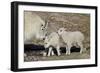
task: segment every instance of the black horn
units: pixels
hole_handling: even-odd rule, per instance
[[[48,25],[48,21],[46,19],[44,28],[47,28]]]

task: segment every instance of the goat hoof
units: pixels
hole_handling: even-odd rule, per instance
[[[70,55],[70,53],[66,53],[66,55]]]
[[[59,54],[58,56],[60,56]]]
[[[82,54],[82,52],[79,53]]]

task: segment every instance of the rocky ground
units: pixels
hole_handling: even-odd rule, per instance
[[[24,60],[25,62],[38,61],[47,61],[60,60],[67,60],[80,59],[89,59],[90,57],[90,50],[86,50],[88,51],[84,52],[81,54],[78,52],[72,52],[71,55],[67,55],[64,53],[61,54],[61,56],[57,56],[56,54],[53,56],[48,56],[50,57],[46,56],[44,57],[42,53],[39,52],[41,51],[37,52],[33,51],[25,53]]]

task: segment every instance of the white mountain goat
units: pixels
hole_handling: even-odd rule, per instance
[[[55,32],[52,32],[50,35],[46,36],[44,42],[44,46],[45,48],[49,48],[49,51],[47,56],[50,56],[50,54],[54,55],[53,48],[56,48],[58,56],[60,55],[60,48],[59,41],[60,43],[59,39],[59,35]],[[47,54],[43,53],[46,54],[44,56]]]
[[[83,51],[83,43],[82,43],[84,39],[84,35],[79,31],[73,31],[75,32],[68,31],[68,32],[64,29],[66,28],[60,28],[58,31],[58,33],[66,44],[66,56],[67,54],[70,55],[70,50],[72,46],[73,43],[77,43],[77,44],[80,48],[80,53],[84,52]]]
[[[24,34],[24,41],[28,41],[29,40],[33,37],[35,37],[37,39],[43,39],[45,36],[45,30],[47,26],[47,23],[41,19],[41,17],[34,13],[30,12],[27,12],[27,10],[24,15],[25,19],[24,17],[24,24],[25,22],[24,26],[25,24],[24,31],[25,31]]]

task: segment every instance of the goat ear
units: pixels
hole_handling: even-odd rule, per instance
[[[48,21],[46,19],[45,24],[45,28],[49,27],[48,26]]]

